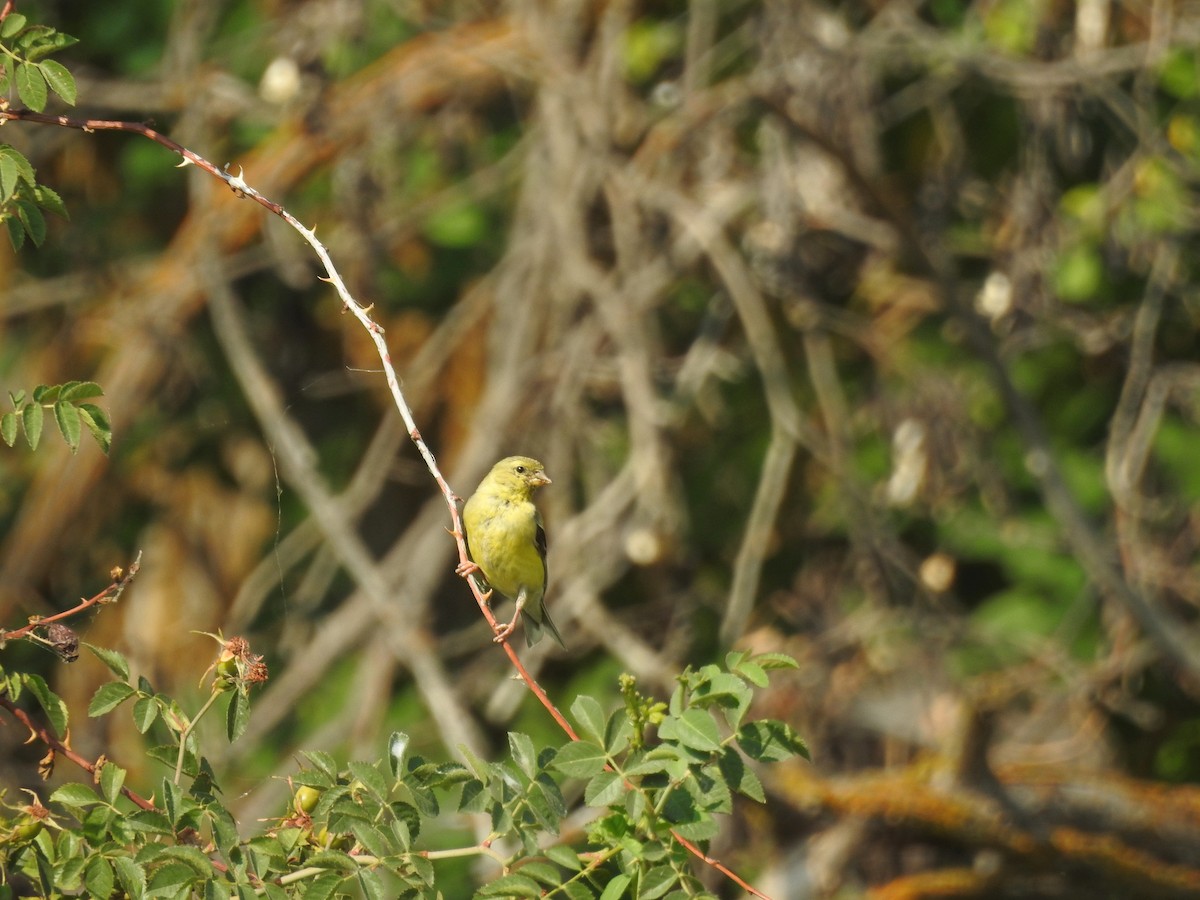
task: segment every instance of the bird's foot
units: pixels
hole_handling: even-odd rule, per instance
[[[456,566],[455,571],[459,576],[465,577],[476,572],[480,571],[480,567],[472,561],[468,560],[467,561],[461,562]]]
[[[512,634],[516,627],[519,616],[519,610],[517,614],[509,623],[502,625],[498,623],[494,626],[496,633],[493,639],[495,643],[502,643]]]

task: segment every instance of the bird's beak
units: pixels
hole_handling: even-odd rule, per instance
[[[543,472],[539,472],[535,474],[533,481],[537,485],[547,485],[552,484],[551,479]]]

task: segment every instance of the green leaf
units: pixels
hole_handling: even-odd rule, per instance
[[[357,871],[358,865],[349,854],[337,851],[328,850],[316,853],[307,860],[307,864],[314,867],[327,869],[345,874]]]
[[[95,717],[103,715],[114,709],[126,700],[136,694],[136,690],[131,686],[123,682],[110,682],[101,686],[93,696],[88,708],[88,717]]]
[[[737,743],[750,758],[760,761],[780,761],[799,755],[806,759],[811,759],[807,746],[803,740],[785,723],[775,720],[766,719],[748,723],[737,732]]]
[[[76,38],[44,25],[32,25],[19,36],[16,42],[17,49],[30,62],[35,62],[78,42]]]
[[[42,406],[36,400],[27,403],[22,412],[22,421],[27,442],[32,450],[36,450],[43,430],[44,418],[44,412]]]
[[[388,784],[376,765],[360,761],[351,761],[348,765],[348,769],[353,777],[362,783],[365,788],[370,792],[376,802],[382,804],[387,802],[389,797]]]
[[[604,752],[601,747],[590,741],[574,741],[558,750],[553,762],[553,767],[570,777],[589,778],[604,770],[607,760]]]
[[[616,772],[608,771],[602,771],[591,779],[588,783],[585,790],[585,802],[591,807],[605,807],[617,802],[628,789],[624,783],[623,777]]]
[[[531,877],[544,884],[554,887],[561,885],[562,879],[558,868],[549,863],[536,860],[533,860],[520,865],[520,874]]]
[[[113,864],[116,871],[117,879],[124,891],[134,900],[140,900],[144,897],[146,889],[146,878],[144,870],[128,857],[122,856],[116,856],[113,860]]]
[[[99,384],[89,381],[72,381],[62,386],[58,396],[58,400],[76,402],[80,400],[89,399],[103,395],[103,390]]]
[[[77,782],[72,782],[62,786],[54,791],[50,796],[50,802],[58,803],[70,808],[81,808],[85,809],[102,801],[91,787]]]
[[[404,768],[404,763],[410,741],[409,735],[404,732],[396,731],[391,734],[387,746],[387,757],[391,773],[394,778],[400,778]]]
[[[38,65],[42,75],[49,86],[61,99],[69,105],[74,106],[77,98],[77,90],[75,80],[67,68],[55,60],[45,60]]]
[[[398,849],[386,833],[365,822],[357,822],[352,825],[351,830],[357,841],[370,855],[383,858],[393,855]]]
[[[84,646],[94,654],[113,674],[122,679],[126,680],[130,679],[130,669],[126,658],[119,652],[106,648],[100,647],[84,642]]]
[[[140,833],[156,835],[172,835],[174,830],[172,823],[167,817],[157,810],[146,810],[140,809],[135,812],[124,817],[123,821],[126,826],[132,830]]]
[[[71,831],[60,832],[55,846],[56,858],[58,863],[57,882],[56,886],[65,891],[77,892],[82,885],[82,878],[86,861],[82,838]]]
[[[641,877],[637,893],[638,900],[656,900],[664,895],[679,880],[676,872],[668,865],[653,867]]]
[[[222,807],[215,806],[209,810],[213,836],[218,850],[228,858],[240,840],[237,825],[230,812]],[[299,837],[299,830],[297,830],[297,837]]]
[[[126,776],[125,770],[111,762],[105,762],[100,771],[100,784],[103,795],[110,804],[114,804],[119,796]]]
[[[745,762],[739,754],[731,747],[726,747],[719,758],[718,763],[720,771],[730,789],[737,791],[761,803],[766,803],[765,794],[761,783],[756,774],[746,766]]]
[[[559,826],[567,811],[565,801],[556,782],[543,772],[534,782],[526,796],[526,802],[541,827],[549,833],[557,833]]]
[[[65,736],[68,724],[68,712],[65,702],[52,691],[41,676],[30,673],[26,673],[21,676],[25,684],[30,691],[38,700],[57,734],[60,738]]]
[[[27,20],[25,16],[19,13],[12,12],[0,25],[0,38],[11,38],[17,34],[25,28]]]
[[[510,732],[508,736],[510,749],[513,759],[521,770],[531,779],[536,776],[538,769],[537,755],[531,738],[527,735],[517,732]]]
[[[25,232],[34,243],[34,247],[40,247],[46,238],[46,216],[42,216],[42,211],[37,209],[37,205],[26,200],[17,200],[17,217],[20,222],[20,227],[24,228]]]
[[[322,751],[304,751],[302,754],[314,767],[333,781],[336,781],[338,774],[338,767],[333,757],[329,754]]]
[[[329,900],[335,896],[344,879],[342,875],[336,872],[326,872],[304,883],[303,891],[299,896],[304,900]]]
[[[47,186],[39,184],[34,187],[34,199],[39,207],[64,218],[69,218],[65,203],[57,192]]]
[[[25,238],[25,232],[19,221],[15,216],[8,215],[6,216],[0,216],[0,222],[2,220],[8,232],[11,245],[15,251],[19,251],[23,246]]]
[[[60,400],[53,405],[55,416],[60,431],[64,439],[74,453],[78,450],[81,428],[81,421],[78,409],[72,405]]]
[[[623,708],[617,708],[609,717],[606,727],[603,745],[610,756],[615,756],[623,752],[630,744],[632,737],[632,727],[629,720],[629,716]]]
[[[402,851],[406,853],[410,850],[412,842],[416,840],[420,832],[421,819],[418,811],[410,804],[399,802],[394,802],[388,806],[393,815],[391,825],[393,833]]]
[[[485,788],[484,784],[477,780],[473,779],[463,785],[458,808],[460,812],[473,813],[479,813],[485,811],[493,799]]]
[[[611,879],[600,896],[599,900],[620,900],[626,889],[632,879],[629,875],[622,873]]]
[[[177,862],[160,863],[156,858],[148,886],[149,896],[156,898],[178,898],[184,900],[192,895],[189,889],[197,879],[196,873],[190,870],[187,866]]]
[[[780,653],[764,653],[752,657],[752,661],[764,669],[799,669],[799,663],[792,657],[786,654]]]
[[[532,878],[519,874],[513,874],[505,875],[483,886],[476,891],[475,897],[517,897],[540,898],[542,894],[541,888]]]
[[[389,896],[383,881],[376,871],[362,867],[357,874],[357,880],[365,900],[386,900]]]
[[[715,837],[720,830],[717,821],[710,816],[704,816],[692,821],[686,822],[675,825],[674,830],[684,838],[694,842],[709,840]]]
[[[672,781],[678,781],[686,777],[693,759],[689,751],[677,745],[667,743],[663,743],[649,751],[634,767],[626,770],[626,774],[648,774],[655,771],[665,772]]]
[[[693,703],[700,705],[717,703],[723,706],[745,704],[749,703],[751,693],[745,681],[736,675],[719,671],[712,674],[708,680],[697,688],[693,696]]]
[[[5,200],[12,197],[16,191],[20,182],[24,182],[32,187],[36,184],[36,177],[34,169],[24,155],[8,144],[0,145],[0,200]]]
[[[16,415],[14,412],[8,412],[0,416],[0,436],[9,447],[13,446],[16,439],[18,427]]]
[[[210,859],[195,846],[183,845],[164,847],[159,858],[164,858],[177,861],[187,866],[194,875],[206,878],[211,878],[216,874]]]
[[[115,887],[115,881],[112,866],[103,856],[95,854],[87,862],[84,877],[84,884],[87,889],[89,896],[103,898],[110,897]]]
[[[231,743],[235,741],[244,733],[249,721],[249,697],[247,692],[241,689],[231,691],[229,704],[227,709],[226,722],[227,739]]]
[[[737,666],[735,671],[757,687],[762,688],[768,687],[769,681],[766,671],[761,665],[756,662],[750,661],[744,661]]]
[[[52,404],[58,397],[62,389],[63,385],[46,385],[42,384],[35,387],[32,394],[32,398],[36,403],[47,405]],[[68,382],[67,386],[73,383]]]
[[[599,702],[593,697],[586,695],[580,695],[572,702],[571,711],[584,735],[596,743],[603,744],[607,718]]]
[[[181,789],[165,776],[160,782],[159,795],[159,803],[164,809],[168,820],[172,827],[176,826],[180,818],[181,806],[183,799]]]
[[[111,447],[112,430],[106,415],[99,407],[88,403],[82,403],[77,407],[81,421],[93,436],[102,451],[107,455]]]
[[[38,66],[27,63],[19,63],[16,68],[15,81],[19,98],[28,108],[36,112],[43,112],[48,99],[47,83]]]
[[[150,728],[158,717],[160,712],[159,706],[152,697],[142,696],[135,702],[133,710],[133,718],[135,727],[144,735]]]
[[[679,717],[669,717],[660,725],[659,736],[664,740],[673,740],[687,747],[705,752],[717,752],[721,749],[720,738],[716,723],[712,716],[707,710],[695,708],[685,710]]]
[[[571,871],[579,871],[583,868],[578,855],[570,846],[564,845],[555,845],[545,849],[545,855],[555,863]]]

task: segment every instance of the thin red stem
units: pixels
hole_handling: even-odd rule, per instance
[[[114,582],[92,597],[81,601],[77,606],[47,617],[35,617],[25,626],[9,632],[0,632],[0,644],[6,641],[23,638],[36,628],[71,617],[95,605],[116,601],[124,590],[136,575],[140,567],[140,553],[130,566],[124,577]]]

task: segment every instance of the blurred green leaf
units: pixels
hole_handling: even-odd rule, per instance
[[[424,231],[429,240],[438,245],[451,248],[468,248],[481,242],[488,232],[488,221],[486,215],[478,205],[464,203],[440,208],[424,222]]]

